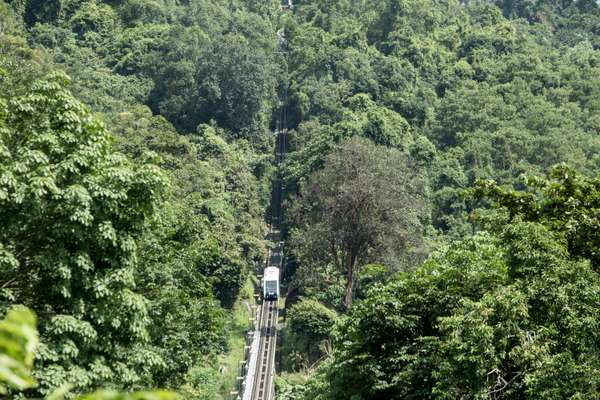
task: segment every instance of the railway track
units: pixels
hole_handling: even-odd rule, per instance
[[[252,400],[270,400],[274,399],[274,393],[273,378],[275,374],[275,355],[277,332],[276,328],[278,316],[278,312],[277,301],[266,301],[262,303],[260,331],[261,335],[258,355],[257,370],[255,376],[254,388]]]
[[[274,378],[275,374],[275,356],[277,344],[278,300],[264,300],[261,306],[260,317],[258,322],[259,344],[253,371],[253,379],[249,379],[251,385],[245,393],[244,399],[259,400],[275,400]],[[284,256],[281,241],[281,226],[283,214],[282,205],[284,185],[280,172],[273,183],[269,217],[270,231],[267,238],[275,245],[269,252],[266,262],[265,267],[276,267],[283,271],[283,262]],[[283,98],[279,108],[275,129],[276,137],[274,153],[274,163],[279,170],[285,157],[287,146],[287,86],[283,94]],[[283,42],[285,46],[285,34]]]
[[[273,379],[275,375],[275,355],[277,343],[277,332],[278,310],[277,301],[270,301],[264,300],[261,309],[259,324],[260,339],[252,389],[251,400],[271,400],[275,398]],[[282,195],[283,189],[281,177],[274,182],[271,202],[270,231],[268,238],[274,245],[268,255],[265,267],[276,267],[282,270],[283,264],[283,249],[281,243],[280,227],[282,214]],[[278,129],[275,156],[275,164],[279,167],[284,158],[287,129]]]

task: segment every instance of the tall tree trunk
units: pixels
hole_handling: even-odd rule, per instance
[[[347,282],[345,295],[344,302],[346,308],[350,308],[353,298],[354,271],[355,267],[356,260],[356,256],[352,251],[348,253],[347,264]]]

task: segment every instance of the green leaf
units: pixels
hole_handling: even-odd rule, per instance
[[[38,344],[38,336],[35,327],[35,316],[32,311],[23,307],[16,307],[8,311],[7,315],[0,323],[0,393],[7,393],[8,388],[22,390],[36,386],[35,381],[30,374],[34,358],[34,352]]]

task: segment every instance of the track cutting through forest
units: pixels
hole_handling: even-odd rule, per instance
[[[261,305],[255,333],[259,335],[255,358],[250,360],[244,393],[243,400],[273,400],[275,396],[274,380],[275,374],[275,356],[277,345],[277,324],[279,313],[277,300],[273,301],[263,301]],[[276,140],[275,141],[274,162],[277,174],[272,184],[271,203],[268,215],[269,231],[267,238],[272,244],[263,270],[267,267],[278,267],[282,277],[284,269],[284,255],[281,234],[281,227],[283,216],[282,204],[283,192],[283,182],[281,174],[281,165],[285,157],[287,137],[287,89],[285,87],[282,100],[278,109],[275,127]]]
[[[251,400],[269,400],[274,399],[274,394],[275,356],[277,337],[278,301],[262,301],[259,325],[260,338]],[[265,267],[276,267],[283,271],[283,249],[281,240],[282,198],[283,185],[279,172],[273,186],[270,219],[270,230],[268,239],[274,244],[269,253]],[[278,122],[275,158],[275,162],[278,168],[283,160],[285,152],[286,131],[284,123],[285,117]]]

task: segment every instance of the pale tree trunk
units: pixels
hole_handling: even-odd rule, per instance
[[[350,308],[353,298],[353,292],[354,276],[356,260],[356,256],[353,252],[349,252],[347,262],[347,282],[345,295],[344,302],[346,308]]]

